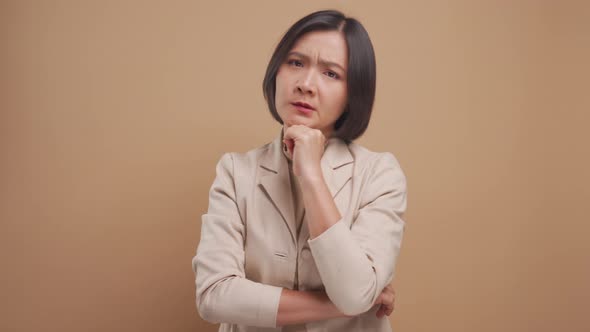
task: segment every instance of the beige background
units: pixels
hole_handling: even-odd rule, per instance
[[[208,190],[214,176],[214,165],[224,151],[247,151],[272,140],[281,128],[268,114],[260,89],[264,70],[278,39],[295,20],[316,9],[336,8],[363,21],[373,40],[378,60],[378,87],[374,116],[368,131],[358,142],[376,151],[392,151],[400,160],[409,180],[409,206],[403,250],[397,267],[396,310],[391,318],[395,331],[590,331],[590,284],[589,203],[590,11],[586,1],[296,1],[208,1],[0,1],[1,60],[0,75],[1,217],[0,331],[214,331],[216,327],[199,319],[194,303],[194,279],[190,262],[199,239],[200,215],[206,211]]]

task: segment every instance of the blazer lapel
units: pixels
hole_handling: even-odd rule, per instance
[[[287,160],[282,150],[282,144],[283,128],[280,133],[270,144],[268,148],[263,154],[260,161],[261,174],[258,183],[261,187],[280,214],[287,226],[291,235],[292,240],[296,243],[296,223],[294,219],[294,210],[291,185],[289,177],[289,172]],[[324,153],[321,160],[321,166],[324,178],[333,198],[337,195],[340,190],[352,176],[354,160],[347,145],[343,140],[336,138],[330,138],[327,143]]]
[[[333,198],[335,198],[338,193],[346,183],[352,177],[353,171],[354,159],[346,143],[342,140],[338,138],[330,138],[322,157],[321,164],[324,178],[328,186]]]
[[[279,136],[275,138],[261,157],[260,166],[262,172],[258,183],[266,194],[268,199],[271,201],[280,214],[287,226],[291,235],[292,240],[296,242],[296,229],[294,217],[294,208],[292,198],[292,190],[289,175],[287,160],[282,151],[282,128]]]

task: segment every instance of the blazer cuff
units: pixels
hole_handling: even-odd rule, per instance
[[[314,247],[321,250],[332,243],[333,239],[338,237],[338,233],[342,233],[342,229],[338,229],[344,227],[345,227],[344,223],[340,220],[337,222],[315,238],[308,240],[309,246],[310,244],[310,249],[315,251]]]
[[[345,222],[340,220],[315,238],[308,240],[310,248],[318,269],[320,273],[329,271],[333,268],[340,270],[346,267],[352,268],[354,270],[359,268],[358,263],[367,258],[358,251],[354,244],[356,242]],[[322,277],[332,275],[332,273],[323,273]]]
[[[260,286],[256,293],[251,295],[258,298],[257,322],[258,322],[257,326],[264,327],[271,327],[275,328],[277,324],[276,323],[280,299],[282,291],[282,288],[280,287],[268,285],[258,284]]]

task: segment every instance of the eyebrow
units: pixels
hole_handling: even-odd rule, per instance
[[[341,69],[343,72],[347,72],[346,71],[343,66],[335,62],[329,61],[324,60],[320,58],[319,63],[328,66],[337,67]],[[302,53],[293,51],[287,54],[287,56],[296,56],[309,60],[310,57]]]

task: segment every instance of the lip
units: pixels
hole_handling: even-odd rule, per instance
[[[302,112],[307,114],[313,112],[311,111],[315,111],[315,108],[308,104],[303,102],[294,102],[292,103],[291,103],[296,109]]]

